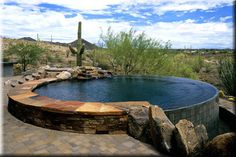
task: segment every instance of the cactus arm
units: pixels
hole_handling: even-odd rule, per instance
[[[85,48],[85,44],[83,44],[80,50],[80,53],[78,54],[82,55],[84,52]]]
[[[77,54],[77,51],[70,45],[69,44],[69,48],[72,54]]]

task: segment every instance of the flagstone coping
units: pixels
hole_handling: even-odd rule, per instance
[[[58,100],[38,95],[39,94],[33,92],[34,89],[38,87],[52,82],[61,81],[56,78],[45,78],[43,79],[28,81],[13,88],[8,92],[8,96],[11,101],[20,103],[22,105],[34,107],[53,112],[66,113],[76,114],[87,115],[127,115],[127,109],[125,109],[124,105],[127,106],[127,105],[136,106],[143,106],[148,107],[150,104],[147,102],[143,101],[139,101],[135,102],[136,101],[126,102],[113,102],[109,103],[93,102],[70,101],[66,101]]]

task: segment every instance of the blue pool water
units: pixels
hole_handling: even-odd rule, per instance
[[[77,100],[87,102],[109,102],[132,101],[147,101],[154,105],[158,105],[164,109],[164,110],[190,106],[196,104],[202,103],[216,96],[218,91],[215,87],[209,84],[199,81],[184,78],[170,77],[146,77],[135,76],[131,77],[118,77],[102,79],[81,81],[83,80],[70,80],[59,82],[51,83],[47,85],[42,86],[38,88],[33,91],[40,95],[62,100]]]

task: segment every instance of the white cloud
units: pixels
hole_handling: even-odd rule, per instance
[[[227,20],[232,18],[232,16],[224,16],[226,17],[221,17],[220,20],[221,22],[225,22]]]
[[[232,0],[199,0],[195,1],[191,0],[148,0],[150,1],[144,0],[5,0],[5,2],[14,2],[18,3],[22,5],[34,5],[42,3],[47,3],[54,4],[66,7],[73,9],[84,11],[93,10],[103,10],[109,8],[110,5],[119,5],[122,10],[127,10],[142,6],[145,7],[145,5],[150,5],[154,7],[157,14],[163,14],[168,11],[192,11],[197,9],[206,10],[214,8],[217,6],[220,6],[224,4],[228,5],[232,5],[234,1]]]
[[[77,25],[78,21],[82,21],[82,37],[92,42],[97,42],[99,38],[101,32],[101,28],[106,31],[110,25],[115,31],[127,30],[131,28],[130,24],[127,22],[119,22],[113,19],[87,20],[83,18],[80,14],[72,18],[65,18],[63,15],[67,13],[51,11],[43,12],[29,10],[25,10],[19,7],[15,6],[3,7],[2,12],[5,15],[2,17],[3,25],[3,32],[5,36],[9,36],[20,37],[27,36],[36,37],[37,34],[39,34],[40,38],[45,39],[50,38],[52,33],[54,39],[58,41],[70,42],[76,39],[77,29]]]
[[[195,23],[191,22],[191,23],[183,21],[178,21],[180,22],[162,22],[156,23],[150,26],[147,26],[143,28],[139,28],[146,30],[145,33],[154,38],[158,38],[163,40],[166,41],[170,40],[172,43],[174,48],[184,48],[184,46],[191,46],[194,48],[202,48],[210,46],[215,46],[223,48],[232,48],[233,46],[232,40],[233,38],[233,28],[232,24],[223,23],[219,22],[199,23]]]
[[[147,26],[138,26],[132,25],[132,21],[119,21],[112,18],[100,19],[85,19],[79,12],[75,17],[67,18],[63,17],[69,12],[59,12],[48,10],[45,12],[40,12],[39,8],[32,4],[40,3],[45,0],[32,1],[20,0],[27,5],[32,5],[33,7],[26,8],[19,6],[2,6],[2,21],[3,27],[2,29],[3,35],[17,38],[27,36],[33,37],[35,38],[38,32],[41,39],[49,39],[52,34],[54,41],[66,42],[70,42],[76,39],[78,21],[82,21],[82,37],[93,43],[97,42],[101,33],[101,30],[106,31],[110,25],[115,32],[126,31],[133,27],[135,30],[144,31],[149,36],[156,39],[160,39],[166,41],[171,40],[174,48],[181,48],[192,45],[193,48],[199,48],[209,46],[226,47],[233,48],[233,28],[232,24],[226,23],[224,21],[220,22],[213,22],[197,23],[192,18],[185,21],[173,22],[161,22],[151,23]],[[139,14],[128,9],[126,6],[134,5],[142,3],[144,4],[156,2],[155,0],[145,1],[140,0],[134,1],[129,0],[126,4],[122,4],[123,8],[119,7],[120,11],[125,9],[131,13],[136,13],[137,15],[133,14],[133,16],[139,16]],[[109,4],[113,4],[113,2],[102,0],[102,5],[93,8],[85,7],[84,10],[89,9],[88,12],[96,12],[97,11],[102,14],[103,9],[99,10],[98,8],[106,8]],[[75,2],[73,1],[59,1],[58,4],[69,6]],[[217,1],[213,4],[220,4],[224,1]],[[180,0],[179,2],[185,3],[188,0]],[[123,0],[116,0],[115,3],[121,2]],[[57,1],[54,0],[49,3],[56,3]],[[92,4],[91,0],[86,0],[88,1]],[[160,0],[159,3],[164,1]]]
[[[89,10],[100,10],[108,8],[109,5],[121,4],[121,3],[125,1],[125,0],[89,0],[80,0],[74,1],[76,0],[5,0],[5,2],[15,2],[21,4],[35,5],[43,3],[55,4],[61,6],[67,7],[68,8],[82,10],[82,11]]]
[[[231,5],[233,4],[233,0],[200,0],[196,1],[188,0],[177,0],[179,1],[171,0],[167,0],[165,4],[161,3],[155,8],[155,13],[159,14],[157,15],[162,15],[169,11],[190,11],[190,12],[198,10],[203,10],[207,11],[207,10],[215,8],[219,6],[226,5]]]
[[[184,21],[187,23],[193,23],[197,21],[193,19],[192,19],[188,19]]]

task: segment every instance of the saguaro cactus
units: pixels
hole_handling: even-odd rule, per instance
[[[81,33],[82,35],[81,30],[82,24],[80,21],[78,24],[78,32],[77,36],[78,34],[77,45],[77,50],[76,50],[70,45],[69,44],[69,48],[72,54],[76,54],[76,60],[77,66],[82,66],[82,54],[84,53],[85,45],[83,42],[82,44]]]

